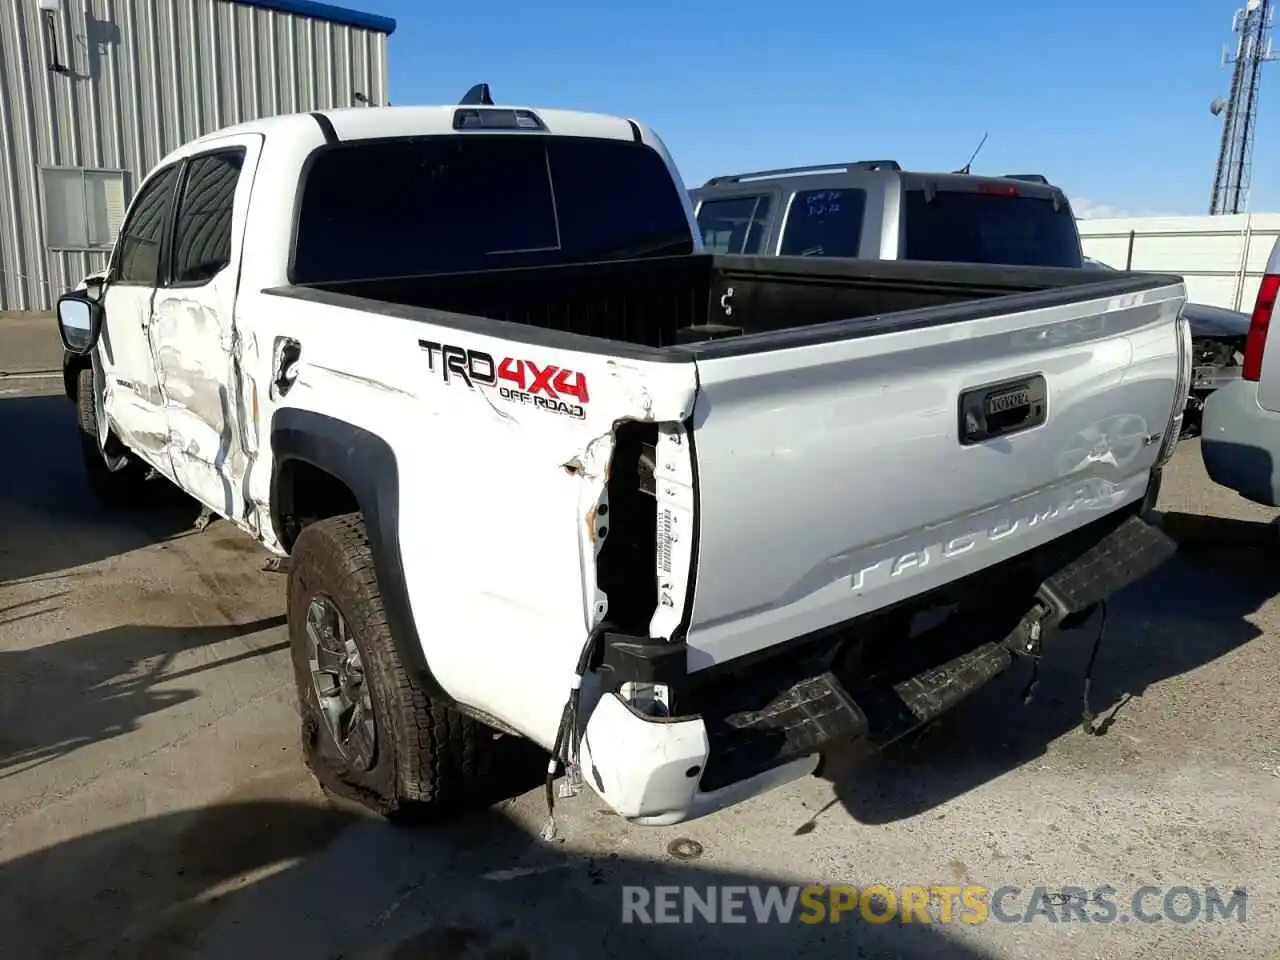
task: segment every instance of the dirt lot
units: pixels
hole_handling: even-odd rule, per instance
[[[717,816],[671,829],[630,828],[588,794],[562,804],[560,844],[537,840],[542,807],[536,790],[461,824],[409,833],[324,805],[300,761],[282,615],[283,577],[261,571],[262,554],[225,524],[190,533],[195,511],[177,507],[140,516],[107,516],[90,503],[80,473],[70,406],[41,372],[48,345],[36,334],[39,357],[0,330],[0,371],[26,373],[0,383],[0,745],[0,956],[403,957],[625,957],[696,951],[699,956],[1272,957],[1279,942],[1280,734],[1276,733],[1280,570],[1266,512],[1209,486],[1194,442],[1179,450],[1161,504],[1182,552],[1167,568],[1113,602],[1092,699],[1115,718],[1101,737],[1080,732],[1080,679],[1096,622],[1065,638],[1047,657],[1036,699],[1022,707],[1025,672],[1008,675],[921,737],[862,767],[835,769]],[[849,914],[838,925],[622,925],[623,885],[725,885],[763,882],[1016,886],[1005,914],[1025,914],[1034,889],[1115,887],[1119,914],[1113,924],[1034,917],[1030,923],[874,924]],[[1145,885],[1161,888],[1144,902],[1155,912],[1169,887],[1247,888],[1247,921],[1124,922],[1133,893]],[[677,838],[697,841],[701,855],[682,860],[668,849]]]

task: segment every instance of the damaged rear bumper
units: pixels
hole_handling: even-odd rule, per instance
[[[865,680],[843,674],[833,663],[799,656],[792,643],[782,644],[768,656],[710,683],[698,673],[683,675],[679,659],[669,650],[653,658],[653,671],[640,682],[660,682],[669,689],[675,716],[655,717],[639,711],[618,694],[618,661],[643,659],[647,645],[621,643],[623,657],[605,652],[606,673],[613,673],[612,684],[592,710],[581,741],[580,760],[583,777],[620,816],[645,825],[667,825],[701,817],[816,771],[826,746],[852,742],[872,752],[936,718],[1005,670],[1017,655],[1032,655],[1069,618],[1078,619],[1105,598],[1157,568],[1177,550],[1172,540],[1140,516],[1130,516],[1090,539],[1059,545],[1040,561],[1043,576],[1024,615],[1007,634],[982,641],[956,656],[930,663],[901,679]],[[863,624],[850,622],[826,638],[829,651],[860,630]]]

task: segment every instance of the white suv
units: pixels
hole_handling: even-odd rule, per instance
[[[1247,336],[1240,380],[1220,388],[1208,397],[1204,408],[1202,426],[1202,458],[1209,476],[1217,483],[1233,490],[1249,500],[1266,506],[1280,506],[1280,478],[1275,467],[1280,460],[1280,343],[1271,344],[1272,319],[1280,286],[1280,241],[1279,237],[1269,257],[1257,295]]]

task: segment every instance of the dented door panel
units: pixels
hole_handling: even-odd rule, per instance
[[[111,284],[104,290],[103,302],[106,319],[97,351],[103,373],[103,407],[110,428],[133,452],[169,479],[174,479],[169,452],[168,419],[148,341],[155,288],[129,284]]]
[[[160,278],[166,224],[171,217],[180,167],[175,162],[152,172],[141,186],[130,207],[113,252],[101,296],[105,320],[96,353],[103,376],[103,410],[110,428],[132,452],[171,480],[173,475],[168,446],[168,423],[148,338],[153,316],[155,294]]]
[[[214,511],[248,529],[244,483],[250,460],[244,441],[242,384],[235,310],[245,221],[261,143],[260,135],[219,138],[206,150],[187,159],[180,189],[168,282],[157,291],[150,340],[167,418],[169,452],[177,483]]]
[[[152,341],[167,418],[169,452],[178,484],[226,518],[240,518],[243,499],[231,479],[244,471],[244,455],[237,440],[239,431],[238,420],[233,410],[234,363],[229,347],[223,345],[220,313],[216,304],[219,284],[192,297],[168,296],[158,306]]]

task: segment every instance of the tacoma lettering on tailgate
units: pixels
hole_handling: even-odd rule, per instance
[[[924,533],[900,542],[899,550],[853,569],[850,578],[851,589],[858,593],[881,587],[896,578],[938,563],[943,563],[975,550],[982,551],[1011,536],[1016,536],[1086,511],[1105,513],[1118,506],[1125,496],[1125,489],[1099,477],[1064,489],[1047,491],[996,511],[985,511],[982,521],[975,517],[953,521],[932,532],[933,536]]]
[[[503,400],[578,419],[585,418],[585,406],[590,400],[586,377],[582,373],[550,364],[541,366],[533,361],[505,356],[497,360],[489,353],[460,346],[419,339],[419,345],[427,354],[429,370],[440,374],[444,383],[461,382],[471,389],[496,388],[499,397]]]

